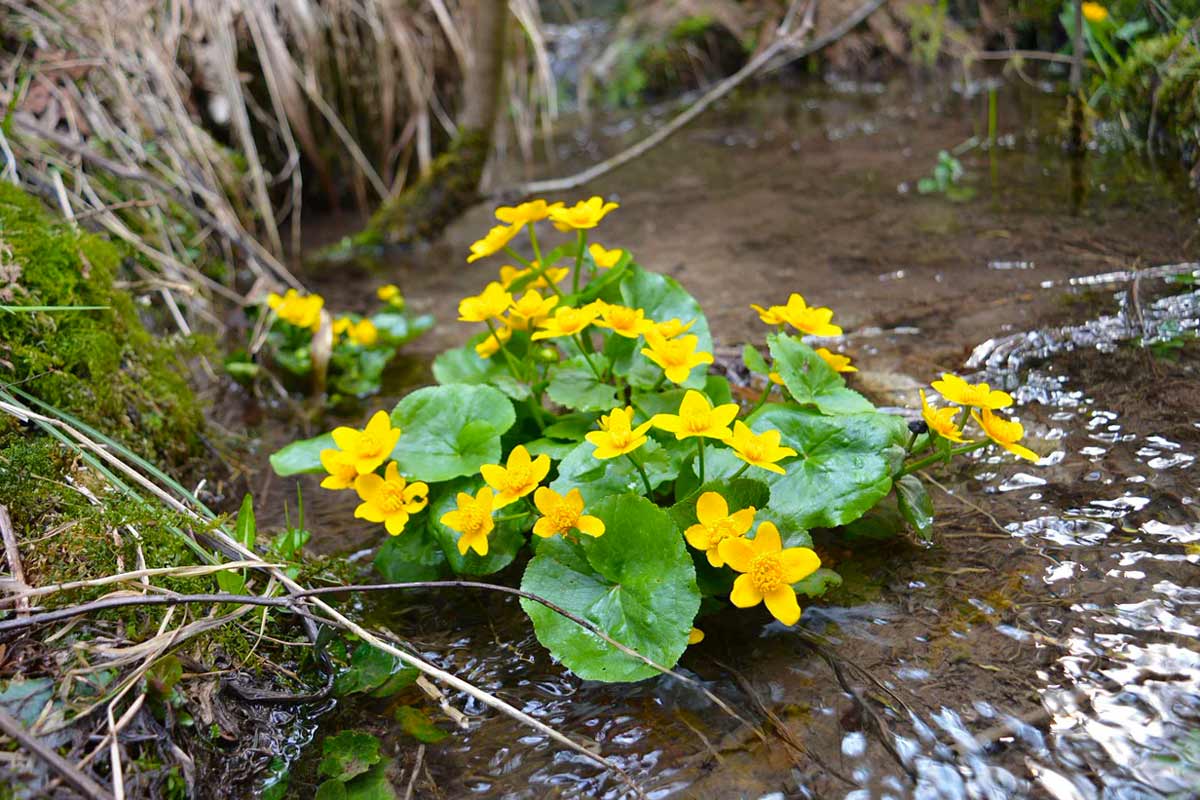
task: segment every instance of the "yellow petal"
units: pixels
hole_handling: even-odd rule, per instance
[[[696,512],[698,521],[704,525],[710,525],[724,518],[729,515],[728,503],[723,496],[716,492],[704,492],[696,503]]]
[[[576,526],[579,531],[589,536],[596,537],[603,535],[606,529],[603,521],[597,517],[588,515],[581,515],[577,521]]]
[[[787,585],[782,585],[763,596],[769,612],[779,621],[785,625],[793,625],[800,619],[801,613],[795,592]]]
[[[814,551],[808,548],[800,547],[784,549],[779,556],[780,563],[783,569],[783,579],[788,585],[804,579],[820,568],[820,559]]]
[[[779,552],[782,547],[780,534],[776,526],[771,521],[764,521],[759,525],[753,543],[753,550],[756,555],[760,555]]]
[[[718,546],[720,556],[730,567],[739,572],[748,572],[755,557],[755,551],[750,542],[741,538],[726,538]]]
[[[756,513],[756,509],[753,506],[740,510],[730,515],[736,533],[740,535],[749,531],[753,524]]]
[[[735,581],[730,596],[730,600],[733,605],[739,608],[747,608],[755,606],[762,601],[763,597],[755,586],[752,579],[749,575],[739,575]]]

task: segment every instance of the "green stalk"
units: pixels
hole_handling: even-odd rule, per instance
[[[0,305],[0,311],[4,311],[12,313],[27,312],[25,313],[42,312],[77,311],[109,310],[110,306],[58,306],[50,305],[28,306]]]
[[[530,283],[535,283],[539,277],[545,277],[547,271],[550,265],[546,264],[543,260],[536,234],[534,221],[528,224],[530,240],[536,262],[539,266],[534,272],[533,277]],[[560,299],[564,296],[552,280],[548,278],[545,280],[549,287]]]
[[[899,478],[915,472],[939,461],[946,457],[950,457],[975,451],[990,444],[990,440],[984,440],[971,443],[958,448],[952,448],[946,454],[936,453],[905,466],[895,477]]]
[[[773,387],[772,383],[768,377],[763,391],[759,399],[750,413],[753,413],[761,408],[767,402]]]
[[[652,494],[651,484],[643,466],[638,460],[633,457],[632,453],[626,453],[625,455],[635,467],[643,482],[646,490],[647,498]]]
[[[699,480],[701,487],[705,482],[704,437],[702,436],[697,436],[698,452],[698,468]]]
[[[731,476],[729,480],[733,480],[741,476],[748,470],[751,465],[749,462],[745,462],[741,468],[740,468]]]
[[[586,243],[586,233],[582,230],[577,230],[578,248],[574,267],[573,286],[573,294],[579,293],[579,282],[582,265],[584,251]]]
[[[604,380],[600,372],[592,361],[588,353],[589,348],[585,348],[582,338],[582,334],[575,334],[572,338],[580,348],[580,351],[597,380],[603,383]]]
[[[527,510],[513,514],[510,514],[493,518],[493,522],[502,522],[520,519],[530,516],[531,512]]]
[[[513,356],[504,342],[498,337],[496,329],[491,320],[484,320],[492,337],[495,338],[504,357],[508,368],[515,380],[521,383],[525,382],[519,373],[518,366]],[[542,410],[540,403],[536,402],[531,393],[526,399],[532,416],[540,431],[545,431],[545,423],[542,417]]]
[[[527,268],[532,269],[532,263],[517,253],[510,246],[506,245],[503,251],[512,258],[520,263]]]

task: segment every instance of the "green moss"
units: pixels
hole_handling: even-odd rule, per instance
[[[107,306],[104,311],[0,312],[0,381],[15,383],[34,396],[95,426],[153,461],[180,465],[196,451],[201,416],[179,366],[179,353],[190,347],[186,341],[152,337],[141,324],[131,296],[113,287],[125,252],[102,237],[77,233],[71,227],[51,220],[38,202],[15,187],[0,184],[0,303],[18,306]]]
[[[1200,154],[1200,48],[1189,34],[1191,23],[1187,20],[1176,20],[1177,27],[1174,31],[1136,40],[1130,48],[1124,61],[1107,80],[1108,91],[1105,102],[1108,110],[1121,113],[1142,141],[1151,133],[1164,138],[1180,149],[1188,162],[1195,162]]]

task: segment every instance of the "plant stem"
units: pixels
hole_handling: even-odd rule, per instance
[[[652,488],[647,474],[641,463],[630,453],[626,453],[625,455],[635,467],[641,477],[646,490],[647,498],[652,494]]]
[[[531,512],[529,510],[507,515],[492,518],[494,522],[499,522],[510,521],[524,518],[530,516]]]
[[[535,223],[531,221],[528,225],[530,240],[537,266],[531,283],[535,283],[539,277],[545,278],[547,285],[559,298],[563,297],[562,293],[551,279],[545,276],[550,265],[544,263],[535,231]]]
[[[584,346],[582,338],[582,334],[576,334],[573,338],[578,346],[589,367],[599,382],[604,383],[603,377],[590,358],[588,351]]]
[[[697,436],[698,454],[698,472],[700,485],[705,484],[705,472],[704,449],[704,436]]]
[[[903,467],[901,471],[895,476],[898,478],[908,475],[947,457],[963,454],[977,450],[990,444],[989,439],[971,443],[958,448],[952,448],[944,455],[941,453],[936,453],[914,462]]]
[[[762,393],[751,412],[753,413],[761,408],[768,401],[772,388],[772,383],[768,376],[766,384]]]
[[[575,261],[572,292],[576,294],[579,292],[579,282],[582,265],[583,256],[586,242],[586,233],[582,230],[577,231],[578,248]]]
[[[507,367],[515,380],[521,383],[525,382],[519,374],[515,358],[508,349],[506,343],[501,341],[491,320],[484,320],[492,337],[496,339],[500,349],[504,355]],[[543,411],[539,401],[535,401],[532,392],[526,399],[532,416],[540,431],[544,431],[546,426],[543,417]]]
[[[504,246],[504,252],[519,262],[527,268],[532,268],[531,262],[521,256],[509,246]]]
[[[740,467],[732,476],[730,476],[729,480],[733,480],[741,476],[748,470],[751,465],[747,462]]]

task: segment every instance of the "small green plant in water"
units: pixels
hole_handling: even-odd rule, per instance
[[[693,625],[702,602],[764,609],[785,626],[802,616],[798,596],[817,597],[838,580],[812,549],[811,529],[829,529],[834,537],[895,494],[900,516],[923,538],[930,534],[934,509],[915,471],[994,442],[1020,457],[1038,459],[1020,443],[1022,426],[995,413],[1013,403],[1010,395],[948,375],[933,386],[958,407],[923,407],[928,430],[914,434],[904,418],[881,411],[845,383],[855,370],[849,358],[804,340],[842,336],[833,311],[793,294],[782,304],[753,308],[772,330],[766,338],[767,356],[748,344],[743,359],[765,384],[759,402],[748,411],[733,401],[729,382],[707,370],[713,362],[711,330],[700,305],[677,281],[639,266],[627,252],[588,239],[617,204],[595,197],[572,206],[539,200],[496,210],[500,224],[471,246],[470,262],[502,254],[511,260],[479,294],[461,300],[458,319],[481,329],[466,346],[441,353],[432,368],[439,385],[412,391],[389,414],[379,410],[362,429],[345,427],[279,450],[270,460],[280,475],[325,471],[324,488],[358,494],[357,517],[383,525],[390,535],[375,563],[391,582],[497,573],[530,547],[521,588],[594,623],[615,640],[667,668],[704,635]],[[654,667],[619,650],[542,604],[521,600],[540,641],[573,672],[585,679],[630,682],[659,674]],[[568,236],[550,250],[537,227],[547,223]],[[527,235],[533,259],[525,259],[510,246],[521,233]],[[962,430],[973,419],[987,438],[969,443]]]
[[[959,159],[947,151],[943,150],[938,153],[937,161],[930,175],[923,177],[918,181],[917,188],[918,192],[923,195],[932,194],[941,194],[954,202],[963,202],[970,199],[974,196],[974,190],[961,184],[965,171]]]
[[[377,393],[381,387],[383,371],[402,346],[430,329],[434,321],[430,315],[414,316],[408,312],[404,298],[397,287],[387,284],[376,291],[383,308],[368,317],[352,314],[333,316],[326,311],[324,298],[316,294],[301,294],[293,289],[282,295],[271,293],[266,297],[266,342],[275,364],[295,378],[307,380],[315,390],[329,389],[335,395],[362,397]],[[226,362],[226,368],[236,379],[251,379],[258,374],[258,366],[242,353]]]

